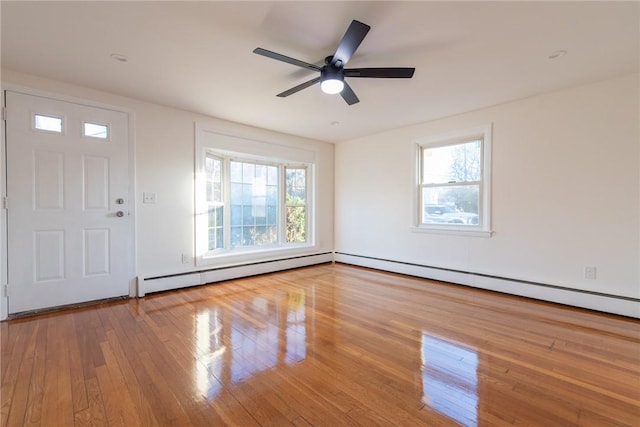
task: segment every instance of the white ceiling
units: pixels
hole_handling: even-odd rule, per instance
[[[15,2],[3,0],[0,5],[2,22],[2,67],[277,131],[327,141],[336,142],[489,106],[511,100],[639,71],[640,55],[640,2],[282,2]],[[372,26],[369,33],[347,67],[416,66],[414,79],[347,79],[361,101],[350,107],[339,96],[322,94],[318,84],[284,99],[274,95],[318,75],[313,72],[251,53],[256,46],[319,65],[333,52],[353,18]],[[556,50],[566,50],[568,54],[552,61],[548,58]],[[110,58],[112,52],[128,56],[126,64]]]

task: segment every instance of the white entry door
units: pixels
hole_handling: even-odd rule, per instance
[[[7,119],[6,123],[8,234],[8,294],[9,312],[13,313],[127,295],[132,277],[131,219],[129,215],[129,131],[128,114],[121,112],[42,97],[6,91]]]

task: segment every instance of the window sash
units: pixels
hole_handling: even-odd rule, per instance
[[[477,181],[482,180],[483,160],[483,149],[484,145],[482,137],[473,137],[460,140],[455,140],[444,143],[423,145],[420,154],[421,167],[420,182],[424,184],[443,184],[466,181]],[[427,165],[429,163],[442,164],[443,161],[449,162],[450,170],[443,170],[431,171]],[[439,157],[435,162],[428,162],[427,158],[432,156]],[[451,175],[462,172],[465,178],[458,178]],[[456,159],[450,158],[457,155]],[[450,169],[455,167],[454,172]],[[479,179],[468,179],[477,177]]]

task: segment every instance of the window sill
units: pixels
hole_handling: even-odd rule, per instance
[[[490,238],[494,232],[490,230],[484,230],[476,228],[471,228],[451,226],[412,226],[410,228],[412,232],[421,233],[425,233],[445,235]]]
[[[247,250],[233,250],[215,253],[206,254],[196,258],[196,266],[207,266],[223,264],[226,265],[238,263],[273,260],[283,256],[287,256],[306,255],[318,248],[314,245],[310,244],[298,244],[294,245],[287,245],[257,249]]]

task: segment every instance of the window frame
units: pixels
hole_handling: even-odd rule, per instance
[[[414,201],[412,231],[443,234],[463,235],[481,237],[488,237],[492,236],[491,223],[491,162],[492,126],[490,124],[471,128],[454,131],[443,134],[422,138],[416,140],[414,152],[415,160],[415,171],[413,179],[413,197]],[[481,146],[481,161],[480,180],[451,183],[429,184],[423,182],[424,172],[423,156],[426,149],[457,145],[480,140]],[[450,223],[422,223],[423,211],[423,188],[439,188],[458,185],[478,185],[479,193],[479,207],[478,212],[479,220],[477,225],[462,225]]]
[[[222,263],[261,260],[281,255],[294,256],[306,253],[315,247],[315,214],[314,210],[315,176],[315,152],[308,152],[285,146],[250,140],[215,133],[204,127],[196,125],[195,181],[195,214],[194,235],[196,265],[210,265]],[[231,208],[230,165],[232,161],[251,163],[278,167],[277,243],[264,245],[231,247]],[[287,168],[304,169],[306,189],[305,242],[286,242],[286,179],[285,172]],[[222,160],[222,176],[223,236],[224,248],[209,250],[208,241],[208,208],[210,204],[206,198],[207,178],[205,164],[207,156]],[[236,147],[240,141],[246,142],[246,152],[235,151],[243,147]],[[233,144],[234,152],[228,148]]]

